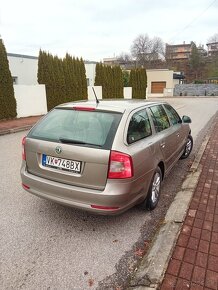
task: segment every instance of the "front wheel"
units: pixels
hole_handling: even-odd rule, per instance
[[[187,140],[184,151],[180,158],[181,159],[186,159],[190,154],[192,150],[193,146],[193,139],[191,135],[189,135],[187,139]]]
[[[148,210],[152,210],[157,206],[160,196],[161,187],[162,179],[162,173],[160,168],[158,166],[155,171],[152,179],[149,188],[146,200],[145,201],[145,206]]]

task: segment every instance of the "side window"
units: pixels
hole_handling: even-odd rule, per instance
[[[164,104],[165,109],[172,124],[175,125],[179,123],[181,123],[181,119],[180,117],[173,107],[167,104]]]
[[[170,123],[167,115],[162,105],[157,105],[150,107],[151,114],[156,131],[156,132],[160,132],[170,127]]]
[[[150,123],[146,110],[145,109],[140,111],[139,111],[134,114],[133,115],[131,119],[129,124],[127,136],[127,140],[128,144],[131,144],[137,141],[147,137],[151,135],[152,133]]]

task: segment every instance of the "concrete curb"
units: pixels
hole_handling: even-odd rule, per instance
[[[181,191],[176,194],[175,198],[167,212],[164,222],[154,238],[154,242],[149,251],[143,259],[133,278],[130,283],[128,290],[153,290],[158,288],[162,281],[170,258],[175,244],[179,235],[181,228],[183,222],[200,175],[202,170],[201,166],[199,164],[208,142],[211,135],[207,135],[204,140],[196,156],[190,169],[190,172],[185,180],[182,185]]]
[[[33,125],[25,125],[27,126],[23,126],[15,128],[10,129],[0,130],[0,136],[8,134],[10,134],[23,131],[29,130],[31,129]]]

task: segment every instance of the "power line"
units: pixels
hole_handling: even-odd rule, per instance
[[[197,16],[189,23],[179,32],[173,36],[170,40],[171,41],[177,36],[187,29],[188,28],[200,17],[214,4],[217,0],[215,0],[208,5],[210,6],[208,6]]]

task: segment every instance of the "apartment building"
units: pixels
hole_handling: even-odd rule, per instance
[[[213,43],[209,43],[205,44],[207,45],[208,52],[208,56],[211,56],[218,55],[218,42],[211,42]]]
[[[189,59],[191,52],[192,47],[192,43],[188,44],[187,44],[184,42],[183,44],[179,44],[173,45],[166,44],[166,60],[182,60]]]

